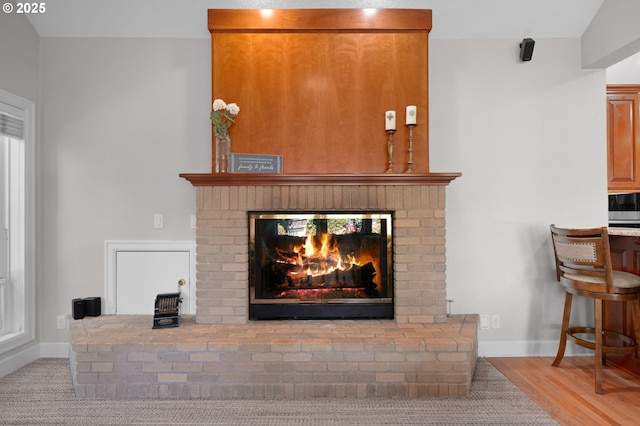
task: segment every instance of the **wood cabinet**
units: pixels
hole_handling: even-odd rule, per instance
[[[612,265],[615,270],[620,270],[640,275],[640,237],[622,236],[610,236],[610,248],[612,261]],[[632,337],[635,336],[631,312],[631,307],[629,303],[623,302],[605,302],[604,325],[606,329],[617,331]],[[628,371],[640,376],[640,360],[630,355],[625,356],[617,355],[608,355],[607,359],[613,362]]]
[[[607,132],[608,154],[608,188],[610,192],[640,191],[640,85],[608,85],[607,90]]]

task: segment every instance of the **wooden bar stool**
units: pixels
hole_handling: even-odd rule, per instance
[[[625,354],[634,354],[637,358],[640,347],[636,340],[640,338],[640,276],[612,269],[608,233],[606,227],[587,229],[571,229],[561,228],[551,225],[551,233],[555,255],[557,279],[565,289],[565,299],[559,347],[553,366],[558,367],[564,356],[567,339],[578,345],[595,351],[595,392],[602,395],[602,367],[606,362],[606,353]],[[615,331],[603,329],[603,303],[604,301],[631,302],[635,339],[631,337]],[[594,327],[577,326],[569,327],[573,295],[594,299]],[[593,336],[593,339],[586,339],[587,336]]]

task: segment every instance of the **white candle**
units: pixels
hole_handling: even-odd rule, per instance
[[[396,130],[396,112],[392,110],[385,112],[385,130]]]
[[[406,107],[406,124],[409,125],[416,125],[417,121],[416,122],[417,112],[417,107],[414,105],[410,105]]]

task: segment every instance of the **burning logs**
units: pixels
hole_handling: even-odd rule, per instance
[[[377,293],[376,286],[374,280],[376,273],[374,265],[370,262],[360,266],[355,265],[348,269],[344,270],[335,269],[332,271],[324,274],[316,275],[311,274],[308,270],[302,270],[294,271],[293,269],[299,267],[286,263],[274,262],[270,268],[274,275],[283,278],[279,285],[279,289],[283,287],[290,290],[295,289],[318,289],[322,288],[329,289],[360,289],[364,291],[363,297],[376,297]]]
[[[378,264],[376,254],[380,248],[363,245],[363,236],[359,234],[341,235],[337,236],[325,233],[316,237],[309,234],[305,238],[285,236],[271,236],[265,245],[260,269],[261,281],[264,285],[263,289],[270,294],[269,298],[285,298],[304,299],[313,298],[314,292],[301,290],[324,290],[316,297],[323,299],[382,297],[378,287],[379,276],[377,270]]]
[[[291,287],[366,287],[368,282],[372,284],[375,276],[375,269],[372,263],[370,262],[362,266],[354,266],[346,270],[342,270],[336,269],[331,272],[324,274],[315,276],[304,270],[297,273],[289,272],[286,277],[288,286]]]

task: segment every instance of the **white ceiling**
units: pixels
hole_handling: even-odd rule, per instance
[[[180,38],[210,38],[207,28],[207,9],[224,8],[398,8],[433,9],[433,29],[430,35],[431,39],[520,39],[525,37],[540,38],[580,38],[604,0],[271,0],[52,0],[45,3],[46,11],[41,14],[26,15],[41,37],[157,37]]]

